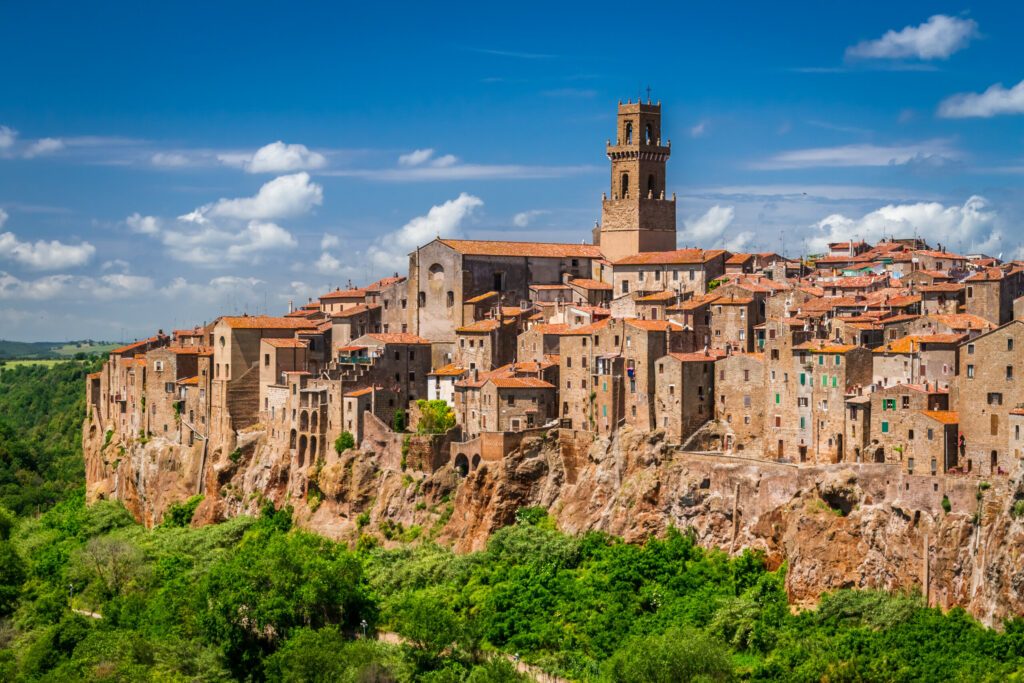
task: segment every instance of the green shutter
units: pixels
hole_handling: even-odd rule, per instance
[[[832,387],[835,388],[837,387],[837,383],[838,377],[834,375],[832,377]]]
[[[806,381],[805,373],[800,373],[800,385],[803,386],[805,385]]]
[[[881,423],[881,429],[882,433],[887,433],[889,430],[889,424],[886,420]]]
[[[777,393],[775,395],[775,403],[778,404],[780,403],[780,395],[781,394]]]

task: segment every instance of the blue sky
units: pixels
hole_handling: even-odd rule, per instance
[[[623,14],[623,4],[449,4],[443,11],[425,3],[343,7],[326,3],[81,4],[33,2],[0,7],[0,339],[130,338],[211,319],[221,312],[277,312],[331,287],[405,270],[405,252],[436,235],[575,242],[588,238],[609,180],[603,142],[613,134],[615,103],[647,88],[664,106],[663,130],[673,143],[668,190],[677,192],[680,244],[811,253],[829,239],[917,232],[952,249],[1016,256],[1024,237],[1024,56],[1019,45],[1024,8],[1016,3],[786,3],[786,8],[739,2]]]

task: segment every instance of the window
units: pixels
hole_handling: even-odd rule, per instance
[[[823,355],[819,355],[818,358],[818,364],[820,365],[824,365],[824,357]]]
[[[669,390],[669,396],[674,396],[675,385],[674,384],[670,384],[668,388]]]
[[[972,364],[968,364],[966,370],[967,368],[967,372],[966,374],[968,378],[974,378],[975,375],[974,370],[974,365]]]
[[[418,304],[421,308],[426,305],[426,296],[425,292],[421,291],[418,294]]]
[[[905,395],[901,397],[901,404],[903,409],[910,409],[910,395]]]
[[[447,307],[454,307],[454,295],[453,291],[448,291],[446,297],[446,303]]]
[[[841,362],[841,356],[837,354],[834,358],[834,365],[839,366]]]
[[[620,198],[627,198],[629,189],[629,177],[628,173],[622,173],[620,183]]]
[[[896,399],[883,399],[883,411],[888,410],[896,410]]]
[[[1002,394],[998,392],[989,392],[987,395],[987,399],[988,405],[1002,405]]]
[[[775,396],[775,402],[776,404],[780,404],[781,400],[781,395],[778,393],[776,393]]]
[[[1013,375],[1014,369],[1012,365],[1008,365],[1010,366],[1006,366],[1005,372],[1006,380],[1011,381],[1013,380]]]
[[[888,433],[889,429],[889,425],[888,421],[882,421],[881,424],[881,429],[882,433]]]
[[[975,351],[975,345],[970,343],[967,347],[967,351],[969,355],[973,355]]]
[[[168,393],[173,393],[174,389],[174,383],[172,382],[169,382],[165,383],[165,392]]]
[[[269,367],[270,363],[270,354],[265,354],[264,361],[264,365]]]
[[[928,428],[927,431],[927,439],[930,440],[934,440],[934,429],[932,428]]]
[[[624,293],[628,293],[629,291],[629,283],[627,280],[623,280],[622,283],[621,288],[621,292]]]
[[[510,394],[507,398],[507,405],[511,407],[515,405],[515,399],[514,395]]]
[[[751,396],[749,395],[744,395],[743,400],[743,405],[746,409],[747,408],[751,407]]]
[[[805,417],[801,416],[799,420],[799,428],[803,431],[806,427],[805,422]]]
[[[749,369],[744,369],[743,372],[743,378],[744,382],[748,382],[749,380]]]
[[[1013,351],[1014,349],[1014,339],[1012,338],[1007,338],[1007,351]]]

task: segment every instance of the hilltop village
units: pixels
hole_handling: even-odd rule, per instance
[[[339,437],[348,432],[355,448],[402,457],[402,467],[429,472],[451,467],[462,477],[508,456],[529,437],[556,431],[564,444],[614,438],[622,429],[663,434],[666,442],[683,451],[792,464],[880,463],[938,493],[946,477],[998,479],[1017,468],[1024,444],[1024,364],[1017,363],[1024,340],[1024,266],[977,254],[958,254],[918,237],[896,235],[872,245],[855,239],[829,245],[827,253],[796,260],[776,253],[731,253],[721,249],[677,248],[676,198],[666,194],[666,167],[672,144],[662,137],[660,103],[620,102],[614,139],[607,142],[611,188],[602,198],[600,224],[583,244],[435,239],[409,255],[409,271],[361,287],[333,290],[275,316],[223,316],[206,325],[157,335],[116,349],[87,383],[86,439],[126,444],[162,441],[196,453],[204,468],[227,459],[246,435],[256,432],[277,452],[290,496],[304,496],[311,471],[338,456]],[[414,439],[422,399],[446,402],[454,411],[456,426],[445,434]]]

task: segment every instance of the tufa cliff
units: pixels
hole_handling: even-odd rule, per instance
[[[1024,496],[1017,475],[983,483],[955,477],[910,476],[887,464],[800,466],[683,451],[669,447],[661,433],[639,433],[626,428],[613,441],[590,439],[564,429],[527,439],[503,461],[482,462],[464,477],[450,465],[436,466],[419,437],[373,442],[300,468],[266,442],[262,431],[241,432],[231,447],[208,452],[202,441],[189,448],[159,439],[126,443],[87,431],[84,436],[88,498],[118,498],[143,524],[158,524],[168,506],[201,492],[205,495],[192,523],[206,524],[239,514],[254,514],[265,501],[293,506],[298,525],[333,538],[353,542],[366,533],[385,543],[430,538],[462,551],[481,549],[492,532],[515,521],[516,510],[527,505],[547,507],[565,533],[601,530],[636,543],[673,525],[693,529],[701,544],[735,553],[747,547],[763,551],[773,566],[788,563],[787,588],[796,605],[812,605],[822,592],[851,587],[921,591],[926,584],[929,603],[946,608],[962,606],[989,625],[1024,611],[1024,519],[1015,519],[1012,505]]]

